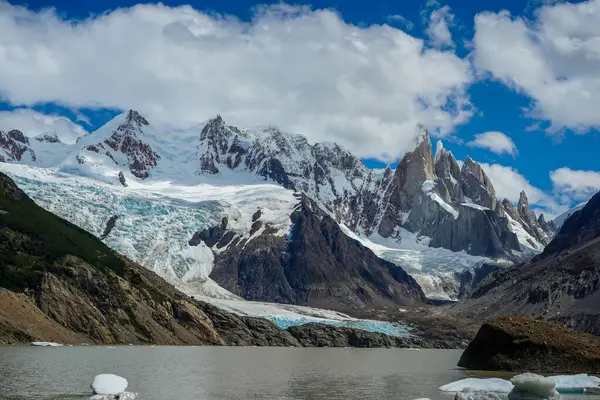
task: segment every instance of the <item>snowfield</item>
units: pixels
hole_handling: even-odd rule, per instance
[[[456,300],[460,285],[457,275],[465,270],[474,268],[491,259],[488,258],[470,255],[465,252],[455,252],[442,248],[427,247],[430,238],[416,235],[405,230],[399,232],[400,240],[380,237],[377,233],[367,238],[361,237],[357,235],[344,225],[340,225],[346,235],[360,241],[364,246],[372,250],[376,255],[401,267],[417,281],[429,299],[448,301]]]

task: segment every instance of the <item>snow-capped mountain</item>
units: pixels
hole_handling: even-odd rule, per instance
[[[27,139],[22,133],[0,132],[0,168],[13,176],[18,184],[39,204],[102,238],[113,248],[193,293],[229,298],[246,298],[340,308],[344,299],[352,299],[352,308],[422,301],[422,291],[403,270],[410,272],[429,297],[454,298],[459,294],[462,271],[491,261],[505,265],[528,253],[540,252],[554,233],[554,225],[531,212],[524,192],[516,209],[508,200],[498,202],[492,182],[476,162],[467,157],[461,169],[455,157],[438,142],[434,158],[430,137],[423,129],[413,151],[406,154],[395,170],[388,168],[377,174],[365,167],[361,160],[334,143],[309,144],[303,136],[287,134],[273,127],[249,130],[228,125],[218,116],[201,127],[183,132],[161,132],[137,112],[130,110],[73,144],[62,143],[56,134]]]
[[[562,226],[567,219],[577,211],[578,211],[584,208],[588,202],[589,201],[586,201],[579,204],[568,210],[556,217],[553,221],[556,227],[557,232]]]

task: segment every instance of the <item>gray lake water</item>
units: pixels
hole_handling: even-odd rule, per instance
[[[462,351],[434,350],[411,351],[400,349],[265,348],[221,347],[147,347],[128,346],[112,348],[96,346],[49,348],[23,347],[0,347],[0,399],[50,399],[57,400],[88,399],[91,395],[89,385],[95,375],[102,373],[112,373],[128,378],[130,391],[137,392],[142,400],[172,400],[261,399],[276,400],[307,399],[316,400],[353,399],[362,400],[413,399],[424,397],[436,400],[452,399],[454,395],[437,391],[438,386],[466,377],[466,373],[455,367]],[[584,396],[588,400],[593,396]]]
[[[0,347],[0,399],[88,399],[91,395],[89,385],[94,376],[101,373],[112,373],[128,378],[129,390],[137,392],[142,400],[283,399],[352,399],[369,400],[430,398],[435,399],[452,399],[437,391],[438,386],[464,377],[464,373],[454,368],[461,351],[426,350],[412,351],[398,349],[268,348],[218,347],[145,347],[128,346],[112,348],[91,346],[51,348],[31,347]]]

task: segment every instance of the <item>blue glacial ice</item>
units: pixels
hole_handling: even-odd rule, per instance
[[[282,329],[286,329],[293,326],[298,326],[310,323],[319,323],[339,327],[345,327],[358,329],[370,332],[382,333],[396,337],[406,337],[411,335],[409,327],[401,324],[372,320],[338,320],[317,318],[305,316],[287,315],[274,315],[265,317]]]

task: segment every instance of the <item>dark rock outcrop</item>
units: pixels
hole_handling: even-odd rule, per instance
[[[291,327],[287,329],[299,342],[303,347],[398,347],[401,342],[396,340],[397,338],[381,333],[376,333],[358,330],[342,327],[336,327],[317,324],[306,324],[304,325]]]
[[[436,149],[435,160],[435,174],[443,183],[449,196],[443,196],[444,200],[449,202],[453,200],[463,201],[464,199],[460,185],[460,177],[461,171],[457,161],[451,152],[447,151],[443,146],[442,142],[438,141]]]
[[[502,206],[505,211],[511,218],[515,220],[519,220],[519,215],[516,209],[511,201],[505,198],[502,202]]]
[[[548,244],[551,238],[555,232],[554,231],[552,225],[546,224],[544,219],[541,214],[539,220],[530,208],[528,199],[525,192],[521,191],[517,209],[517,213],[520,219],[521,224],[528,233],[536,239],[536,240],[544,245]]]
[[[28,152],[31,161],[36,161],[36,155],[30,145],[29,139],[19,130],[11,130],[7,132],[0,131],[0,162],[17,162],[21,161],[24,155]]]
[[[474,203],[493,210],[496,204],[496,197],[495,190],[490,179],[487,176],[480,165],[472,160],[470,157],[467,157],[462,167],[460,177],[462,190],[464,197],[469,199]]]
[[[120,153],[126,157],[127,161],[123,166],[128,168],[135,177],[142,179],[148,178],[152,169],[156,167],[160,159],[160,155],[153,149],[144,136],[144,130],[150,123],[136,111],[130,109],[125,117],[125,121],[116,128],[109,137],[98,143],[92,143],[84,147],[85,150],[105,155],[111,159],[115,164],[119,165],[118,158],[113,153]],[[88,137],[93,138],[94,134]]]
[[[469,345],[460,358],[457,366],[477,370],[504,371],[534,371],[540,373],[600,373],[600,338],[594,336],[573,331],[563,326],[519,315],[510,315],[495,320],[483,325],[475,338]]]
[[[120,182],[122,186],[127,187],[128,185],[126,181],[126,179],[123,173],[124,172],[119,172],[118,176],[119,182]]]
[[[460,286],[458,298],[461,299],[468,298],[484,279],[492,273],[500,270],[506,267],[492,262],[484,262],[470,270],[464,270],[459,274]]]
[[[118,215],[112,215],[114,216],[110,217],[104,230],[101,236],[100,235],[100,240],[105,240],[116,225],[116,223],[119,217]]]
[[[600,192],[589,200],[585,207],[574,213],[566,219],[560,230],[553,239],[546,247],[543,253],[537,258],[539,259],[560,253],[568,249],[572,250],[594,239],[600,237]]]
[[[56,133],[48,133],[41,135],[34,138],[39,142],[54,143],[62,143],[60,139]]]
[[[519,244],[516,235],[509,229],[507,220],[492,210],[475,208],[467,205],[461,205],[459,209],[459,215],[457,219],[447,219],[437,226],[430,243],[430,247],[441,247],[456,251],[466,250],[470,253],[494,257],[507,256],[511,250],[519,250]]]
[[[514,312],[563,323],[574,329],[594,334],[600,336],[600,194],[596,194],[583,209],[578,211],[566,221],[561,230],[541,254],[533,258],[530,264],[517,266],[493,272],[479,283],[468,300],[452,307],[450,312],[465,318],[482,321]]]
[[[301,204],[291,216],[292,229],[288,237],[279,237],[265,232],[249,241],[234,239],[226,250],[215,255],[215,265],[210,276],[223,287],[249,300],[256,300],[308,305],[318,307],[346,310],[401,304],[420,304],[426,299],[417,283],[401,268],[379,258],[357,241],[347,237],[331,217],[321,214],[315,204],[304,196]],[[225,233],[220,226],[209,229],[201,238],[210,247],[216,244],[213,234],[218,233],[222,238]]]

